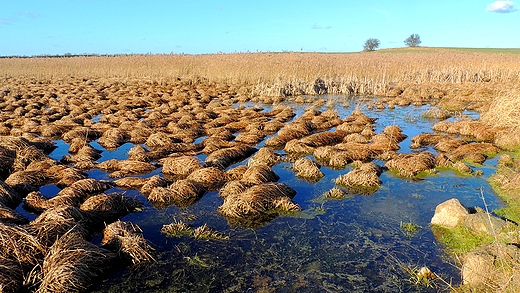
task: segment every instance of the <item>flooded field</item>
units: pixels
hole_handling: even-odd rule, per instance
[[[350,164],[343,168],[321,167],[324,177],[318,180],[305,180],[294,175],[293,159],[282,149],[273,150],[286,159],[272,165],[272,170],[280,177],[278,181],[291,187],[297,192],[292,201],[301,207],[301,211],[289,212],[270,212],[260,219],[243,222],[224,217],[217,209],[224,202],[217,190],[207,192],[193,205],[180,208],[174,205],[158,206],[153,204],[137,190],[115,187],[104,192],[123,192],[125,196],[136,199],[144,204],[142,211],[124,216],[121,220],[138,225],[154,250],[153,255],[156,260],[142,265],[114,270],[107,279],[93,288],[93,292],[414,292],[438,291],[447,285],[437,281],[424,285],[413,276],[425,265],[452,285],[460,284],[459,268],[444,252],[428,225],[438,203],[457,197],[465,206],[484,206],[480,195],[484,194],[491,210],[502,206],[485,180],[495,171],[496,159],[489,158],[481,165],[471,165],[473,171],[481,171],[480,176],[464,174],[449,168],[439,169],[437,173],[407,177],[385,169],[380,175],[381,186],[365,194],[349,191],[340,198],[329,198],[323,194],[337,186],[333,180],[355,168]],[[370,106],[371,100],[360,101],[357,97],[324,96],[307,99],[323,99],[344,119],[356,111],[377,119],[374,124],[374,133],[381,133],[387,126],[398,125],[407,138],[400,142],[397,153],[438,152],[429,146],[411,149],[412,138],[421,133],[433,133],[432,128],[439,121],[425,114],[432,106],[397,106],[392,109],[377,109]],[[165,237],[160,228],[173,222],[182,222],[193,228],[208,225],[221,239],[197,239],[191,236]],[[89,144],[103,153],[96,163],[128,159],[128,153],[135,145],[129,142],[108,151],[95,140]],[[48,156],[58,161],[68,154],[69,145],[62,140],[56,140],[57,148]],[[284,101],[282,105],[292,107],[297,119],[309,109],[310,105]],[[270,112],[274,106],[249,102],[233,106],[242,109],[255,108],[264,112]],[[109,173],[96,168],[86,172],[90,178],[113,181]],[[51,198],[61,189],[51,184],[40,187],[40,193]],[[454,121],[462,117],[477,118],[477,113],[463,112],[447,120]],[[162,174],[160,167],[148,173],[136,175],[142,179]],[[19,206],[16,210],[31,219],[37,217]],[[225,168],[229,170],[248,163],[246,159]],[[100,245],[102,235],[96,234],[91,242]],[[267,135],[256,147],[261,148],[272,135]],[[204,163],[208,155],[201,153],[195,156]],[[374,163],[383,167],[386,162],[375,158]],[[316,106],[314,110],[327,111],[327,106]],[[103,115],[99,115],[92,118],[96,123]],[[194,143],[202,142],[206,137],[199,137]],[[311,154],[298,156],[314,159]]]

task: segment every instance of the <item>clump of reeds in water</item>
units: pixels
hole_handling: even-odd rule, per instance
[[[125,143],[130,139],[130,135],[125,131],[115,128],[111,128],[106,130],[100,138],[99,137],[98,143],[106,149],[108,150],[112,150],[116,149],[120,146]]]
[[[422,152],[415,154],[399,154],[394,158],[385,163],[385,167],[391,170],[396,170],[401,176],[411,177],[415,176],[419,173],[430,170],[435,168],[435,157],[432,153],[428,152]]]
[[[292,139],[286,143],[284,147],[284,151],[289,154],[311,154],[314,152],[315,148],[304,143],[300,140],[298,139]]]
[[[153,188],[148,196],[148,200],[153,204],[158,207],[165,207],[170,205],[174,205],[180,207],[188,207],[192,205],[202,197],[206,192],[205,188],[199,183],[187,179],[183,179],[176,181],[167,187],[159,187]]]
[[[320,165],[309,158],[305,157],[299,159],[294,162],[293,168],[296,173],[296,176],[300,177],[312,182],[316,182],[320,180],[324,175],[320,169]]]
[[[178,157],[169,157],[159,160],[162,165],[162,172],[163,174],[175,177],[183,178],[187,176],[196,170],[200,169],[204,167],[201,161],[195,157],[191,156],[182,156]]]
[[[193,233],[193,229],[187,224],[182,221],[175,221],[171,223],[163,225],[161,229],[161,233],[168,237],[180,237],[186,235],[190,235]]]
[[[265,147],[261,147],[254,155],[249,158],[248,162],[248,166],[251,166],[259,164],[264,164],[270,166],[272,166],[278,163],[282,160],[282,156],[279,154],[275,153],[272,149]]]
[[[255,185],[247,189],[243,192],[239,194],[230,194],[224,198],[224,203],[219,207],[219,211],[226,217],[237,218],[251,217],[260,216],[271,210],[288,211],[295,211],[300,210],[299,206],[291,200],[295,195],[296,191],[287,185],[280,183],[265,183],[263,184]]]
[[[108,249],[117,252],[119,256],[130,260],[134,265],[155,260],[151,254],[152,248],[143,236],[142,231],[138,226],[128,222],[116,221],[106,226],[103,232],[103,237],[101,244]]]
[[[113,178],[117,178],[124,177],[130,175],[141,174],[148,173],[155,170],[156,166],[152,164],[147,162],[127,160],[123,160],[111,159],[98,164],[97,165],[98,168],[104,171],[113,172],[108,175]]]
[[[0,202],[8,207],[14,208],[19,205],[19,204],[22,200],[22,198],[18,192],[17,192],[7,184],[4,181],[0,180]]]
[[[498,147],[493,144],[489,143],[473,143],[467,144],[462,145],[446,154],[452,161],[456,161],[466,159],[476,159],[480,154],[480,158],[477,159],[477,161],[482,160],[482,156],[493,155],[497,154],[500,150]]]
[[[242,181],[252,184],[258,184],[270,182],[277,182],[280,178],[269,166],[260,164],[258,165],[254,165],[247,168],[243,174]]]
[[[225,172],[220,169],[213,167],[207,167],[205,168],[201,168],[194,171],[186,178],[192,181],[196,182],[203,186],[207,191],[212,191],[218,189],[224,185],[227,180],[227,176]]]
[[[241,161],[247,158],[253,154],[258,150],[250,146],[242,145],[238,145],[236,146],[217,150],[207,156],[205,162],[207,166],[211,167],[215,167],[223,169],[234,163]]]
[[[95,280],[104,275],[111,268],[114,263],[115,254],[105,249],[99,247],[87,241],[79,234],[72,230],[59,238],[51,247],[45,256],[42,267],[42,277],[40,286],[36,292],[84,292],[93,285]]]
[[[328,198],[339,199],[344,198],[349,196],[349,194],[345,191],[342,189],[335,187],[334,187],[323,194],[324,197]]]
[[[0,201],[0,223],[12,224],[23,225],[21,224],[26,224],[30,221],[27,218],[14,210],[6,206]]]
[[[45,185],[47,178],[43,172],[39,171],[18,171],[13,173],[6,178],[5,183],[11,187],[14,190],[20,194],[25,195],[33,191],[37,191],[41,186]]]
[[[355,168],[350,171],[346,174],[342,175],[335,179],[335,183],[343,186],[347,188],[350,193],[370,194],[376,191],[380,186],[382,182],[379,176],[382,171],[381,167],[376,164],[372,162],[366,163],[359,162],[355,162]]]
[[[81,204],[80,209],[88,214],[95,226],[103,223],[112,222],[129,213],[142,211],[143,205],[140,201],[117,192],[115,192],[106,194],[104,193],[96,195],[90,197]]]

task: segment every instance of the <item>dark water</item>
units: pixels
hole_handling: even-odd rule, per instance
[[[495,160],[489,159],[484,165],[473,168],[484,171],[484,176],[461,176],[451,171],[443,171],[418,181],[399,178],[386,171],[381,174],[382,187],[370,196],[356,195],[337,200],[324,198],[322,194],[336,185],[332,180],[352,169],[337,170],[321,167],[326,176],[316,183],[310,183],[295,177],[289,163],[280,163],[272,168],[284,182],[298,191],[294,199],[304,211],[279,216],[255,228],[240,227],[226,221],[216,210],[223,202],[216,192],[209,192],[193,206],[182,210],[173,206],[157,210],[137,191],[125,191],[128,196],[135,197],[145,203],[145,211],[127,216],[122,219],[139,225],[155,249],[157,261],[137,268],[127,268],[116,271],[106,280],[94,288],[94,292],[429,292],[436,292],[443,287],[425,287],[414,284],[406,270],[426,266],[454,285],[460,282],[459,272],[432,234],[429,223],[436,206],[443,201],[456,197],[467,206],[484,206],[480,197],[482,189],[490,209],[498,208],[501,204],[485,181],[494,171]],[[335,107],[343,119],[357,108],[369,116],[377,118],[376,134],[389,125],[399,125],[408,138],[400,144],[402,153],[410,153],[410,138],[422,132],[432,132],[431,128],[437,121],[423,118],[422,114],[428,107],[398,107],[381,111],[368,110],[364,104],[354,99],[349,100],[349,107],[342,107],[346,98],[328,96],[327,100],[339,101]],[[229,236],[230,240],[196,240],[191,237],[167,238],[160,233],[161,226],[179,219],[195,227],[207,224],[217,231]],[[98,162],[114,158],[125,159],[132,144],[125,144],[115,151],[104,151],[103,156]],[[412,223],[421,227],[414,234],[401,229],[402,223]],[[67,145],[62,142],[52,156],[58,160],[66,153]],[[88,176],[99,179],[109,179],[107,173],[93,169]],[[291,104],[299,116],[306,106]],[[47,186],[45,192],[54,193],[53,186]],[[91,143],[95,148],[103,149],[98,143]],[[160,174],[160,169],[145,176]],[[380,166],[385,163],[376,161]]]

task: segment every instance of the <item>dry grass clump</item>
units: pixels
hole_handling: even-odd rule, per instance
[[[255,185],[245,190],[243,193],[235,195],[229,195],[224,198],[224,203],[218,209],[224,216],[234,218],[255,217],[263,214],[270,210],[277,209],[284,211],[295,211],[300,210],[299,206],[291,201],[291,198],[295,196],[296,191],[287,185],[280,183],[263,183],[265,184]]]
[[[426,111],[423,112],[422,115],[425,118],[436,119],[440,121],[443,120],[445,120],[451,117],[451,114],[447,111],[443,109],[433,108],[431,108]]]
[[[101,193],[115,186],[114,182],[103,180],[97,180],[92,178],[89,178],[85,179],[79,180],[73,183],[70,187],[81,192],[83,192],[87,194],[92,194]]]
[[[294,154],[311,154],[314,152],[315,148],[308,145],[302,142],[301,140],[297,139],[292,139],[286,143],[284,147],[284,151],[287,153]]]
[[[143,236],[142,230],[136,225],[129,222],[117,221],[108,225],[107,225],[103,231],[103,237],[101,244],[108,249],[116,252],[121,257],[131,260],[134,265],[140,264],[154,260],[153,256],[151,254],[152,249],[151,247]]]
[[[282,160],[282,156],[279,154],[275,153],[272,149],[265,147],[261,147],[254,155],[249,158],[247,165],[249,166],[260,165],[264,164],[270,166],[272,166],[278,163]]]
[[[471,144],[466,144],[462,145],[448,153],[447,156],[453,161],[458,161],[464,159],[477,159],[477,162],[483,158],[478,159],[479,153],[481,156],[488,155],[492,156],[496,154],[500,151],[498,147],[490,143],[473,143]],[[484,160],[488,157],[484,157]]]
[[[428,152],[422,152],[415,154],[400,154],[396,157],[386,162],[385,166],[389,169],[398,171],[400,175],[410,177],[416,176],[418,173],[429,170],[435,168],[435,157],[432,153]]]
[[[115,128],[111,128],[106,130],[100,138],[99,137],[98,143],[106,149],[109,150],[117,149],[120,146],[125,143],[130,139],[130,135],[125,131]]]
[[[174,143],[178,143],[182,142],[181,140],[177,139],[176,139],[171,135],[164,132],[159,132],[154,133],[149,136],[145,143],[152,150],[160,148],[167,148],[171,147]]]
[[[98,150],[94,148],[89,144],[85,144],[76,154],[64,156],[61,160],[61,162],[66,164],[73,163],[76,168],[84,170],[93,169],[95,166],[95,161],[101,157],[102,151]]]
[[[53,245],[45,256],[42,267],[43,279],[42,277],[41,284],[36,292],[40,293],[47,292],[84,292],[95,283],[94,281],[108,271],[113,264],[114,254],[107,250],[96,246],[89,242],[84,240],[82,236],[73,232],[63,234]]]
[[[131,177],[126,177],[124,178],[118,179],[114,181],[115,186],[125,189],[138,189],[142,187],[147,181],[148,180],[147,178]]]
[[[0,292],[10,293],[11,292],[21,292],[24,284],[24,275],[23,269],[19,263],[15,260],[1,256],[0,257]]]
[[[305,144],[312,147],[317,147],[321,146],[332,145],[342,142],[344,138],[347,134],[348,133],[340,130],[335,130],[337,131],[329,132],[324,132],[315,134],[302,138],[300,141]]]
[[[360,163],[358,167],[353,169],[346,174],[342,175],[335,179],[335,183],[339,185],[345,186],[351,193],[370,194],[374,192],[380,186],[382,182],[379,177],[381,172],[381,168],[374,163],[370,162],[371,163]]]
[[[436,167],[451,167],[453,166],[453,162],[444,154],[441,153],[435,156],[435,163]]]
[[[375,135],[371,136],[371,140],[370,147],[371,150],[377,153],[382,153],[386,151],[396,151],[400,149],[399,142],[396,138],[396,137],[389,135],[385,133],[380,133]]]
[[[325,146],[323,147],[319,147],[314,150],[313,155],[316,160],[325,165],[329,166],[333,168],[341,169],[351,162],[352,160],[348,151],[342,150],[332,146]]]
[[[203,186],[199,183],[187,179],[183,179],[177,181],[165,188],[163,187],[157,187],[151,190],[148,199],[151,203],[158,207],[165,207],[170,205],[174,205],[182,208],[191,206],[203,196],[206,192]]]
[[[270,182],[277,182],[280,178],[269,166],[265,165],[252,165],[254,166],[249,166],[247,170],[243,173],[242,180],[247,183],[254,184],[258,184]]]
[[[312,182],[319,181],[324,175],[320,169],[320,165],[315,162],[309,158],[305,157],[299,159],[294,162],[293,168],[296,173],[296,176],[303,178]]]
[[[460,120],[454,122],[442,121],[434,125],[432,128],[434,131],[445,132],[452,134],[456,134],[472,138],[476,141],[491,142],[495,139],[496,130],[482,122],[478,121],[470,120]]]
[[[257,151],[257,149],[253,147],[244,145],[238,145],[236,146],[217,150],[207,156],[205,162],[206,166],[210,167],[214,167],[224,169],[230,165],[246,159]]]
[[[246,190],[255,184],[250,183],[240,180],[233,180],[228,182],[219,190],[219,195],[223,198],[225,198],[229,196],[237,196],[241,194]]]
[[[323,194],[323,196],[327,198],[340,199],[346,197],[348,197],[349,194],[345,191],[339,188],[335,187],[334,187]]]
[[[247,132],[240,133],[240,134],[236,136],[235,141],[241,143],[248,145],[254,146],[261,142],[265,137],[266,135],[263,131],[259,130],[253,131],[255,130]]]
[[[87,141],[91,141],[95,140],[99,138],[103,135],[103,132],[87,127],[78,127],[67,132],[62,135],[62,139],[66,142],[68,143],[72,142],[75,138],[81,139]]]
[[[29,221],[26,217],[20,214],[14,210],[6,206],[2,203],[0,201],[0,221],[1,223],[10,224],[14,224],[18,225],[27,224]]]
[[[162,165],[162,174],[169,175],[174,177],[183,178],[187,176],[196,170],[200,169],[204,167],[201,161],[195,157],[191,156],[182,156],[178,157],[169,157],[159,160]]]
[[[162,226],[161,231],[161,233],[168,237],[180,237],[184,235],[188,235],[193,233],[193,229],[188,225],[185,223],[181,221],[174,221],[174,222]]]
[[[37,191],[41,186],[45,185],[48,178],[40,171],[18,171],[11,174],[4,182],[14,190],[22,195],[25,195],[33,191]]]
[[[408,137],[406,135],[402,133],[402,129],[397,125],[391,125],[386,127],[385,127],[382,133],[385,134],[397,142],[401,142]]]
[[[439,134],[421,133],[411,138],[412,143],[410,147],[411,148],[418,148],[426,146],[435,145],[441,142],[445,142],[447,141],[451,143],[453,141],[461,141],[457,139],[445,134]]]
[[[141,186],[140,191],[144,196],[148,196],[153,189],[157,187],[166,187],[169,183],[167,179],[158,175],[151,176],[153,177],[148,178],[146,182]]]
[[[43,150],[37,148],[33,146],[22,148],[17,150],[15,159],[12,166],[15,171],[21,171],[25,170],[27,166],[31,163],[35,161],[43,161],[49,158],[48,157]]]
[[[223,186],[227,180],[226,173],[220,169],[213,167],[208,167],[204,168],[201,168],[194,171],[189,175],[188,175],[186,179],[196,182],[202,185],[207,191],[211,191],[216,190]]]
[[[147,162],[127,160],[122,160],[112,159],[97,164],[96,166],[101,170],[105,171],[112,172],[112,173],[108,175],[112,178],[124,177],[129,175],[142,174],[148,173],[155,170],[156,166],[152,164]]]
[[[235,180],[241,180],[243,177],[243,175],[248,168],[248,166],[246,165],[240,165],[226,171],[226,174],[228,178],[230,181]]]
[[[112,193],[104,194],[104,193],[92,196],[87,199],[80,205],[80,209],[89,215],[95,225],[99,224],[112,222],[129,213],[141,211],[144,205],[138,200],[126,196],[121,193],[114,192]]]
[[[4,178],[8,176],[8,174],[12,172],[12,168],[16,157],[16,152],[17,151],[8,149],[2,146],[0,146],[0,174],[1,178]]]
[[[281,129],[277,133],[277,135],[269,138],[264,142],[265,146],[276,147],[284,146],[288,142],[294,139],[299,139],[306,136],[310,135],[315,129],[316,131],[316,126],[312,122],[306,121],[297,121],[287,124]]]
[[[462,173],[471,174],[473,173],[473,171],[468,165],[461,161],[458,161],[453,164],[453,168],[458,171]]]
[[[4,181],[0,180],[0,203],[3,204],[8,207],[13,208],[14,208],[19,205],[19,204],[22,200],[22,198],[18,192],[17,192],[7,184]]]
[[[150,155],[149,156],[150,151],[149,151],[141,145],[137,144],[132,147],[128,152],[128,159],[130,160],[148,162],[151,160]]]
[[[371,161],[378,154],[372,150],[372,146],[370,144],[350,142],[346,143],[341,143],[334,146],[336,149],[347,152],[348,158],[352,161],[358,161],[356,160],[365,161]],[[333,160],[333,158],[330,159]]]

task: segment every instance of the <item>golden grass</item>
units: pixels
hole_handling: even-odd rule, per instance
[[[379,51],[372,54],[355,53],[351,54],[289,53],[263,53],[207,55],[140,55],[109,57],[39,58],[22,59],[18,58],[4,58],[0,61],[4,77],[15,78],[36,75],[34,69],[38,69],[38,78],[43,79],[67,78],[69,76],[112,79],[116,78],[156,80],[160,82],[167,82],[173,77],[202,77],[212,82],[242,85],[253,85],[253,93],[271,96],[297,94],[315,94],[315,82],[320,76],[328,94],[368,94],[383,95],[396,89],[388,83],[436,84],[487,83],[513,84],[518,82],[520,62],[518,54],[494,54],[457,52],[437,49],[422,53],[406,52],[398,54],[387,54]]]
[[[415,154],[400,154],[396,157],[386,162],[385,167],[386,167],[392,170],[398,170],[399,174],[403,176],[412,177],[416,175],[421,172],[429,170],[435,168],[435,157],[432,153],[428,152],[423,152]]]
[[[294,162],[293,168],[297,176],[305,179],[311,181],[319,181],[324,175],[320,169],[320,165],[315,162],[309,158],[305,157],[299,159]]]
[[[224,202],[218,209],[224,216],[234,218],[252,217],[261,215],[270,210],[277,209],[284,211],[291,211],[300,210],[299,206],[291,201],[291,198],[295,196],[296,191],[287,185],[280,183],[263,183],[265,184],[255,185],[247,189],[242,193],[235,195],[230,194],[224,198]]]
[[[203,186],[207,191],[212,191],[217,190],[224,185],[227,180],[226,173],[220,169],[213,167],[208,167],[204,168],[201,168],[194,171],[189,175],[188,175],[186,179],[196,182]]]
[[[192,205],[202,197],[206,192],[203,186],[199,183],[187,179],[183,179],[174,182],[174,183],[167,187],[157,187],[152,189],[147,199],[153,204],[158,207],[165,207],[171,205],[175,205],[179,207],[188,207]]]
[[[36,292],[83,292],[93,285],[94,280],[101,276],[110,269],[113,264],[114,254],[107,250],[96,246],[91,243],[86,241],[76,233],[72,232],[64,235],[56,241],[44,258],[42,268],[43,276],[41,284]]]
[[[195,157],[191,156],[182,156],[178,157],[169,157],[159,160],[162,165],[162,172],[163,174],[181,178],[189,175],[193,172],[204,167],[201,161]]]
[[[101,244],[105,247],[118,253],[122,257],[130,260],[135,265],[140,264],[154,260],[153,256],[151,255],[151,251],[153,250],[144,237],[141,230],[138,226],[128,222],[116,221],[106,226],[103,232],[103,237]]]
[[[268,165],[261,164],[257,165],[249,166],[244,172],[242,177],[242,181],[252,184],[259,184],[278,181],[280,178]]]
[[[234,163],[241,161],[247,158],[253,154],[258,150],[253,147],[245,145],[238,145],[236,146],[217,150],[213,152],[206,157],[205,164],[209,167],[215,167],[223,169]]]

